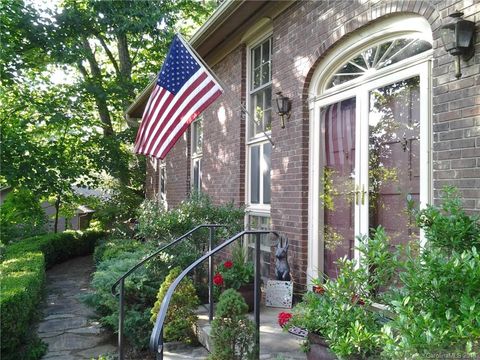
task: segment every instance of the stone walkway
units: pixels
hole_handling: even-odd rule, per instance
[[[92,257],[88,256],[73,259],[58,265],[47,271],[46,298],[43,307],[44,318],[38,326],[38,336],[49,345],[48,352],[42,359],[51,360],[91,359],[103,354],[116,352],[116,340],[113,334],[104,330],[94,318],[94,312],[80,301],[79,297],[89,291],[90,278],[94,267]]]

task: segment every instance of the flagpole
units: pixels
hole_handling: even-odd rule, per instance
[[[210,67],[196,51],[183,37],[180,32],[177,32],[177,36],[193,57],[197,58],[204,68],[209,72],[220,87],[227,89],[226,85],[215,73]],[[253,117],[251,115],[242,102],[237,98],[229,94],[228,97],[235,102],[239,103],[240,107],[246,114],[248,118],[253,120],[255,124],[260,126],[261,124]],[[262,129],[263,134],[267,137],[268,141],[271,143],[272,147],[276,147],[275,146],[270,136]],[[226,95],[227,91],[225,89],[224,94]]]

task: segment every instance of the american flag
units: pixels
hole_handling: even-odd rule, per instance
[[[151,94],[142,117],[142,121],[135,142],[135,152],[139,154],[148,155],[158,158],[163,159],[195,118],[223,93],[223,89],[206,69],[179,35],[176,35],[173,41],[158,77],[156,85]]]

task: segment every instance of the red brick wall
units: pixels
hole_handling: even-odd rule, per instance
[[[480,3],[476,1],[465,1],[447,2],[448,7],[443,0],[439,5],[440,16],[444,18],[456,11],[463,11],[465,20],[476,21],[476,29],[477,33],[474,57],[466,63],[462,61],[461,68],[462,76],[458,81],[455,77],[453,57],[445,51],[438,31],[434,32],[435,48],[433,66],[433,125],[434,197],[438,201],[440,189],[446,185],[454,185],[459,189],[466,209],[473,213],[480,213],[480,38],[479,34],[480,10]]]
[[[175,145],[167,155],[165,159],[166,167],[166,193],[168,208],[175,208],[179,203],[187,198],[190,190],[190,159],[189,161],[190,152],[189,148],[190,142],[189,132],[186,132],[177,142]]]
[[[222,80],[225,93],[209,108],[204,112],[203,129],[204,138],[202,167],[203,191],[210,195],[215,203],[219,204],[233,201],[237,205],[244,205],[245,153],[245,118],[243,114],[240,101],[244,104],[245,94],[244,82],[245,74],[245,47],[241,46],[228,55],[224,60],[213,68],[216,75]]]

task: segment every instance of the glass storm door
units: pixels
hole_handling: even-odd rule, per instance
[[[369,131],[368,154],[368,211],[369,229],[382,225],[391,239],[392,245],[405,244],[414,238],[418,237],[419,233],[407,208],[408,201],[413,201],[418,207],[420,191],[420,76],[416,76],[371,90],[369,94],[369,106],[368,125]]]
[[[350,258],[354,257],[355,231],[355,171],[356,167],[355,144],[356,138],[355,134],[356,124],[356,98],[352,97],[320,108],[321,118],[321,128],[323,140],[322,159],[323,168],[321,174],[323,187],[320,194],[320,206],[323,210],[323,235],[325,247],[324,252],[324,272],[330,277],[335,277],[337,272],[335,263],[337,259],[344,257]]]

